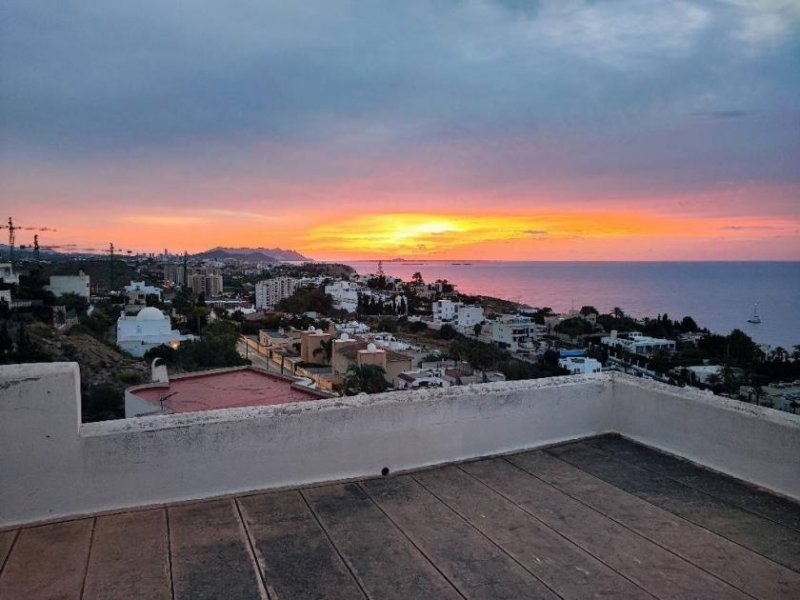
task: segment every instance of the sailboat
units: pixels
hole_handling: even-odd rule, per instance
[[[757,313],[757,305],[754,305],[753,311],[751,317],[746,321],[749,323],[755,324],[759,324],[761,323],[761,319]]]

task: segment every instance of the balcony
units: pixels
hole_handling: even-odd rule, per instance
[[[73,364],[2,367],[0,375],[0,523],[0,598],[589,598],[792,598],[800,587],[800,417],[615,374],[569,377],[312,401],[276,407],[252,407],[85,424],[78,423],[78,373]]]

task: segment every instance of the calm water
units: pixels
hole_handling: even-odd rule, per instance
[[[446,279],[457,284],[461,292],[500,297],[535,306],[549,306],[559,312],[591,303],[603,313],[617,306],[633,316],[652,316],[665,312],[674,320],[690,314],[701,325],[720,333],[727,333],[734,328],[740,328],[758,342],[788,348],[800,343],[800,262],[650,262],[646,263],[582,262],[474,262],[456,265],[449,261],[383,262],[384,272],[408,280],[418,270],[426,281]],[[360,273],[375,272],[377,262],[349,262]],[[746,323],[756,303],[763,323],[757,325]]]

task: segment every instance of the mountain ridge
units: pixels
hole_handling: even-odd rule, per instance
[[[257,247],[258,248],[241,247],[237,248],[231,247],[218,246],[193,255],[193,257],[220,260],[228,258],[258,262],[302,261],[312,260],[296,251],[289,249]]]

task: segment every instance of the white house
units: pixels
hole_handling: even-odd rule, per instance
[[[456,325],[461,329],[471,329],[477,324],[482,323],[485,319],[483,310],[481,306],[461,305],[457,307],[456,320]]]
[[[358,296],[360,288],[359,284],[350,281],[340,280],[325,286],[325,293],[331,295],[333,302],[333,307],[338,310],[344,310],[350,312],[356,312],[358,307]]]
[[[610,335],[602,338],[601,342],[609,346],[623,349],[631,353],[645,356],[649,356],[657,352],[662,352],[673,353],[676,349],[676,341],[645,336],[638,332],[634,332],[627,334],[627,338],[619,338],[616,330],[612,330]]]
[[[82,296],[88,300],[90,296],[90,276],[80,271],[79,275],[71,276],[50,276],[48,290],[58,297],[64,294],[73,293]]]
[[[567,369],[571,374],[585,374],[598,373],[602,371],[602,364],[596,359],[584,357],[564,357],[559,359],[559,365],[563,368]]]
[[[162,299],[162,290],[158,287],[146,285],[144,281],[138,282],[131,281],[129,285],[125,286],[124,290],[126,294],[128,304],[137,305],[141,305],[146,304],[146,299],[148,295],[153,295],[157,296],[159,301]]]
[[[522,350],[529,350],[533,349],[533,343],[536,329],[535,324],[530,317],[514,315],[503,315],[499,319],[490,322],[490,329],[489,333],[491,341],[498,346],[513,352],[518,352]]]
[[[459,307],[462,303],[444,299],[435,301],[432,303],[433,319],[436,322],[446,322],[453,321],[456,317]]]
[[[117,345],[123,350],[136,357],[142,357],[150,349],[162,345],[166,345],[176,348],[184,341],[195,339],[193,335],[182,335],[178,330],[172,329],[170,318],[155,307],[145,307],[135,316],[121,315],[117,322]]]

